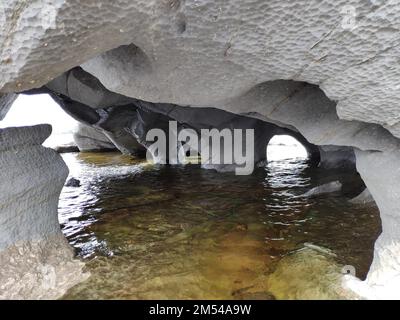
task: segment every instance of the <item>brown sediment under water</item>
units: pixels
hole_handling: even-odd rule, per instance
[[[378,208],[372,206],[352,205],[348,200],[362,190],[361,181],[358,175],[351,172],[313,168],[305,161],[297,159],[274,161],[262,168],[257,168],[251,176],[236,176],[232,173],[222,173],[202,169],[195,165],[177,166],[157,166],[115,153],[80,153],[63,155],[73,177],[81,181],[81,187],[64,187],[59,204],[59,218],[62,229],[77,256],[86,263],[85,269],[91,273],[90,278],[70,289],[63,298],[68,299],[232,299],[337,298],[329,289],[317,287],[326,285],[318,276],[326,280],[331,265],[337,273],[337,266],[353,265],[359,278],[365,277],[373,257],[373,245],[381,230]],[[343,191],[312,198],[297,197],[314,186],[339,179],[344,183]],[[293,254],[305,247],[305,243],[329,249],[328,259],[318,252],[316,256],[295,258]]]

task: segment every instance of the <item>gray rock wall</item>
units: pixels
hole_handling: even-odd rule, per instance
[[[400,202],[400,188],[398,182],[400,178],[400,151],[394,150],[391,152],[376,152],[356,151],[357,164],[357,168],[374,199],[379,208],[382,224],[382,233],[376,241],[373,261],[369,272],[366,281],[362,282],[351,277],[345,280],[345,285],[357,292],[362,296],[373,299],[399,299],[400,275]]]
[[[320,161],[319,166],[326,169],[333,168],[355,168],[356,160],[353,148],[349,147],[327,146],[319,146],[320,157]]]
[[[1,5],[2,19],[7,27],[0,35],[1,51],[1,92],[14,92],[41,86],[65,71],[82,64],[86,70],[95,75],[111,91],[151,102],[169,102],[181,105],[213,105],[240,95],[259,84],[276,79],[291,79],[319,85],[331,100],[338,101],[338,114],[342,119],[381,124],[396,136],[400,136],[398,116],[398,78],[400,70],[396,61],[399,51],[397,32],[400,16],[399,7],[394,0],[381,2],[358,0],[322,1],[318,0],[284,1],[279,0],[263,1],[246,0],[218,1],[173,0],[105,1],[40,3],[36,1],[20,4],[15,0],[4,0]]]
[[[85,278],[81,270],[83,265],[73,259],[73,253],[61,232],[57,212],[59,196],[65,180],[68,174],[68,169],[58,153],[41,145],[51,132],[51,126],[46,125],[41,126],[0,129],[0,267],[0,298],[30,299],[47,298],[57,298],[65,292],[69,287]]]
[[[255,150],[254,163],[257,164],[266,159],[266,148],[270,139],[277,134],[286,134],[295,137],[304,145],[311,157],[319,156],[319,151],[317,147],[312,145],[292,126],[288,126],[275,120],[264,119],[260,120],[250,114],[237,114],[210,107],[199,107],[181,106],[165,103],[153,103],[131,98],[111,92],[106,88],[92,75],[78,67],[68,71],[41,88],[40,92],[49,93],[67,113],[82,123],[75,135],[75,140],[82,151],[101,148],[105,144],[99,141],[104,140],[104,136],[122,152],[126,154],[143,154],[143,146],[150,145],[145,141],[146,133],[153,128],[160,128],[168,133],[168,122],[175,120],[179,123],[180,129],[186,127],[197,131],[214,128],[219,130],[250,129],[255,129]],[[208,164],[203,167],[226,171],[234,170],[237,165],[220,165]],[[333,156],[330,165],[334,165]],[[37,92],[36,89],[29,92]]]
[[[300,133],[310,143],[321,146],[351,147],[355,150],[358,169],[382,212],[383,232],[376,245],[374,262],[368,279],[362,285],[382,295],[392,292],[399,276],[397,246],[400,233],[398,211],[400,202],[397,192],[398,159],[400,130],[399,41],[400,7],[396,1],[330,0],[269,1],[255,0],[199,0],[77,1],[57,1],[53,2],[5,0],[0,3],[0,24],[6,26],[0,34],[0,119],[8,108],[4,94],[18,92],[43,86],[70,69],[80,65],[114,95],[105,100],[90,80],[81,81],[77,86],[71,85],[71,92],[63,91],[74,99],[84,96],[97,108],[120,100],[120,95],[156,103],[160,102],[195,107],[212,107],[265,120]],[[77,78],[75,73],[66,82]],[[17,142],[13,136],[7,136],[12,141]],[[40,177],[30,172],[40,182]]]

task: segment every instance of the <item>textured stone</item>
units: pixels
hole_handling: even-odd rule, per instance
[[[286,256],[280,260],[274,272],[267,278],[268,287],[271,293],[278,299],[310,299],[314,300],[337,299],[355,299],[355,295],[343,289],[341,283],[341,267],[330,254],[328,250],[314,245],[305,247]]]
[[[349,147],[327,146],[319,146],[320,157],[320,161],[319,166],[326,169],[333,168],[354,168],[356,161],[353,148]]]
[[[82,151],[101,149],[103,144],[95,141],[102,140],[101,134],[105,135],[121,152],[128,154],[139,154],[144,152],[137,142],[146,147],[151,144],[144,140],[149,129],[158,128],[168,132],[168,122],[175,120],[179,123],[179,129],[186,128],[194,129],[199,135],[201,129],[209,129],[214,128],[220,130],[227,129],[231,131],[235,129],[255,129],[255,150],[254,163],[260,163],[265,160],[267,144],[274,134],[286,134],[294,137],[302,143],[311,157],[319,156],[318,148],[309,143],[302,135],[291,127],[287,127],[278,121],[272,121],[268,123],[250,116],[239,115],[214,108],[199,107],[195,108],[164,103],[153,103],[127,97],[110,92],[93,76],[79,68],[74,68],[55,79],[39,91],[50,94],[70,116],[87,125],[80,125],[77,131],[88,132],[75,134],[76,141]],[[230,171],[235,169],[236,165],[223,165],[205,164],[203,168],[210,168],[222,171]],[[96,136],[89,137],[90,133]]]
[[[399,68],[396,62],[398,43],[399,7],[395,1],[376,2],[359,0],[321,1],[263,1],[257,0],[211,1],[207,0],[117,1],[75,2],[39,0],[21,3],[15,0],[2,1],[1,9],[6,28],[0,35],[1,50],[0,83],[3,92],[12,92],[40,86],[67,70],[83,63],[85,69],[94,74],[112,91],[143,100],[181,104],[212,105],[240,95],[259,84],[276,79],[291,79],[320,85],[331,100],[338,101],[339,116],[349,120],[358,120],[383,124],[395,135],[400,136],[398,121],[398,84]],[[355,12],[354,25],[344,23],[353,17],[345,11],[349,8]],[[104,52],[118,47],[115,51]]]
[[[176,0],[56,1],[43,0],[27,1],[5,0],[0,3],[0,23],[6,27],[0,34],[0,93],[11,93],[39,87],[49,83],[49,87],[58,86],[52,80],[70,69],[80,65],[113,93],[155,103],[172,103],[180,106],[211,107],[260,119],[297,132],[309,142],[321,146],[349,147],[355,150],[358,168],[382,214],[383,232],[375,247],[375,259],[363,290],[357,290],[366,296],[397,296],[395,288],[398,284],[399,196],[397,190],[399,163],[400,114],[399,91],[400,65],[397,60],[400,52],[399,41],[400,7],[396,1],[328,0],[271,1],[253,0]],[[121,97],[117,95],[107,98],[97,91],[98,83],[85,80],[65,87],[63,93],[77,101],[85,96],[93,108],[104,108],[119,101]],[[0,97],[0,119],[9,108],[9,95]],[[77,78],[78,72],[65,76],[64,83],[74,82]],[[19,161],[28,161],[29,153],[22,153]],[[13,146],[9,142],[5,142],[6,149]],[[14,140],[9,135],[5,141]]]
[[[356,121],[345,121],[338,118],[335,108],[335,103],[327,98],[325,94],[316,86],[297,82],[280,80],[265,83],[254,88],[240,97],[233,99],[225,105],[215,106],[232,112],[248,114],[270,122],[276,122],[281,123],[300,132],[310,143],[323,146],[346,146],[355,147],[362,150],[391,150],[400,148],[400,141],[391,135],[390,132],[380,126]]]
[[[34,300],[45,299],[56,299],[62,297],[68,289],[80,282],[85,280],[89,277],[89,273],[82,273],[83,263],[73,258],[74,254],[72,249],[62,234],[56,234],[37,240],[26,242],[18,242],[0,252],[0,299],[30,299]]]
[[[399,163],[400,155],[400,151],[394,151],[386,153],[356,151],[357,164],[357,168],[365,183],[379,208],[382,224],[382,232],[375,244],[374,258],[366,280],[363,282],[348,276],[344,284],[362,296],[374,299],[399,299],[400,275],[400,203],[398,200],[400,196],[400,190],[398,182],[400,177],[400,167]]]
[[[58,199],[68,172],[66,165],[56,151],[42,147],[41,143],[51,134],[51,126],[45,124],[41,126],[0,129],[0,201],[0,298],[34,299],[43,298],[57,298],[70,286],[84,278],[81,271],[83,264],[73,259],[73,252],[63,237],[60,228],[57,215]],[[53,280],[54,290],[45,286],[47,282],[44,278],[50,273]]]

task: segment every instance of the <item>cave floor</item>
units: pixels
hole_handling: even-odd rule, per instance
[[[256,169],[252,176],[236,176],[232,173],[218,173],[212,170],[204,170],[195,165],[179,166],[156,166],[115,153],[74,153],[62,155],[74,177],[81,181],[81,187],[64,187],[59,202],[59,219],[63,231],[79,258],[85,262],[91,277],[68,291],[63,299],[235,299],[336,298],[335,294],[319,289],[323,285],[317,275],[327,272],[328,265],[353,265],[359,278],[365,277],[372,259],[374,241],[381,231],[378,208],[353,205],[348,202],[352,194],[344,192],[325,195],[315,198],[295,197],[318,185],[340,178],[350,191],[359,188],[360,181],[356,174],[344,171],[311,168],[306,161],[299,159],[272,161],[265,167]],[[326,260],[306,258],[309,263],[303,267],[294,259],[287,259],[292,253],[304,248],[304,243],[329,249]],[[301,272],[313,275],[312,277],[302,276]],[[303,288],[312,288],[305,295]]]

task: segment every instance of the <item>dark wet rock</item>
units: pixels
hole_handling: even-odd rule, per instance
[[[79,146],[73,145],[61,145],[63,146],[58,146],[54,148],[55,151],[59,153],[71,153],[78,152],[80,151],[78,147]]]
[[[81,184],[80,180],[74,178],[70,178],[65,184],[66,187],[80,187],[81,185]]]
[[[319,167],[326,169],[338,168],[351,169],[355,169],[356,161],[354,152],[353,148],[349,147],[335,146],[320,146],[319,149],[320,156],[320,160]]]

